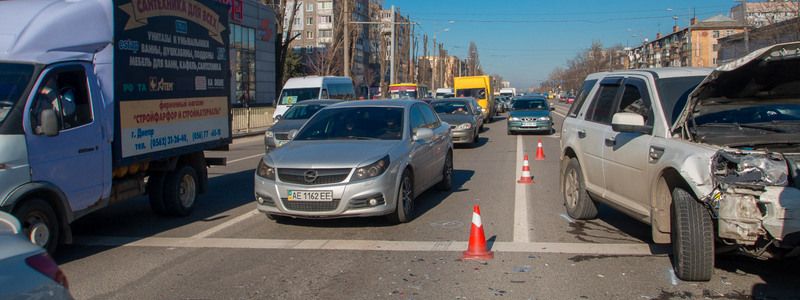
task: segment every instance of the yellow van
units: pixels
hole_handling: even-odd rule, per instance
[[[486,75],[480,76],[456,77],[454,79],[454,89],[455,97],[471,97],[475,98],[482,109],[485,120],[492,121],[492,117],[496,115],[493,93],[491,83],[491,78]]]

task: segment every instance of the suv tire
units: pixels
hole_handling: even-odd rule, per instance
[[[592,219],[596,218],[598,212],[596,205],[590,197],[585,189],[585,184],[580,165],[576,158],[570,158],[562,173],[562,193],[564,196],[564,203],[568,215],[574,219],[583,220]]]
[[[707,281],[711,279],[714,266],[714,237],[713,222],[706,208],[683,188],[675,188],[672,193],[671,234],[673,253],[673,266],[677,277],[686,281]]]

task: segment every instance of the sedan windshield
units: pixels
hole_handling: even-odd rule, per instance
[[[17,103],[27,87],[33,72],[33,66],[31,65],[2,63],[0,66],[0,126],[2,124],[15,105]]]
[[[295,105],[290,108],[287,112],[283,114],[283,119],[290,120],[296,120],[307,119],[311,118],[314,114],[326,106],[321,104],[311,104],[309,105]]]
[[[471,113],[468,104],[464,101],[439,101],[433,103],[433,107],[436,113],[443,114],[461,114],[466,115]]]
[[[313,116],[298,134],[295,140],[335,140],[339,139],[374,140],[401,140],[403,132],[403,108],[395,107],[352,107],[350,108],[339,108],[323,110]]]
[[[543,100],[532,100],[518,99],[513,102],[513,109],[518,110],[548,110],[547,102]]]
[[[297,88],[295,89],[284,89],[281,94],[280,99],[280,105],[292,105],[298,102],[306,100],[315,99],[319,97],[320,88]]]

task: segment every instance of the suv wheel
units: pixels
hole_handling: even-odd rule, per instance
[[[564,196],[566,210],[569,216],[575,219],[581,220],[592,219],[596,218],[597,214],[597,207],[588,194],[585,189],[585,185],[580,165],[576,158],[571,158],[562,172],[562,193]]]
[[[684,189],[680,188],[674,188],[672,195],[671,235],[673,251],[673,267],[678,278],[687,281],[710,281],[714,266],[714,239],[713,222],[706,208]]]

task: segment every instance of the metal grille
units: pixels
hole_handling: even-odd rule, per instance
[[[278,169],[278,175],[280,180],[287,183],[307,185],[312,185],[333,184],[343,182],[348,176],[351,170],[352,169]],[[306,172],[311,171],[317,171],[317,178],[310,182],[306,182]]]
[[[281,200],[284,206],[289,210],[311,212],[321,212],[332,211],[336,209],[340,203],[340,199],[335,199],[332,201],[321,202],[317,201],[290,201],[286,198],[282,198]]]
[[[522,121],[531,122],[536,121],[539,119],[536,117],[525,117],[521,118]]]
[[[287,133],[275,133],[275,139],[278,140],[289,140],[289,134]]]

